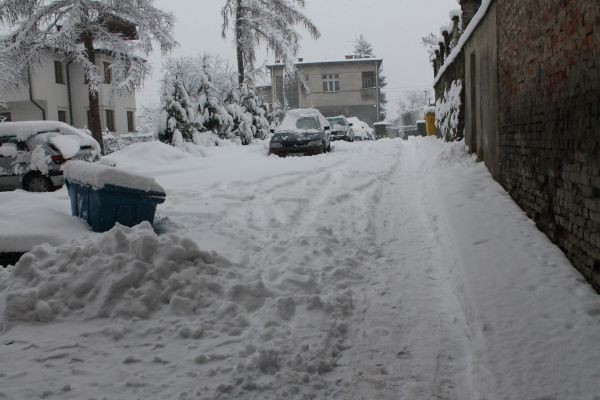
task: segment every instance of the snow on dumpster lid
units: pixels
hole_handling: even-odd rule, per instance
[[[65,178],[71,181],[91,186],[96,189],[100,189],[108,185],[112,185],[129,189],[138,190],[145,192],[150,192],[165,193],[165,190],[156,182],[154,178],[127,172],[121,169],[100,164],[81,161],[69,161],[64,168],[64,174]]]

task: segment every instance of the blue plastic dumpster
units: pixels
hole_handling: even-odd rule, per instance
[[[100,187],[69,178],[69,174],[66,174],[65,181],[70,198],[72,215],[77,216],[86,221],[94,232],[104,232],[109,230],[117,223],[131,227],[145,221],[153,224],[157,205],[165,201],[166,195],[163,191],[149,190],[144,190],[107,183],[103,183]],[[100,166],[103,169],[113,167]],[[89,170],[89,166],[84,167]]]

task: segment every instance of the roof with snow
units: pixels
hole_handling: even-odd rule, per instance
[[[372,63],[376,62],[379,67],[383,62],[383,58],[353,58],[351,59],[336,59],[332,60],[312,61],[300,61],[295,63],[296,66],[315,65],[328,64],[326,65],[341,64],[349,64]],[[267,68],[274,69],[284,68],[284,63],[277,63],[273,64],[267,65]]]

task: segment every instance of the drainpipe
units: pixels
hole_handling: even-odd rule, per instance
[[[70,70],[70,66],[74,60],[70,60],[66,65],[66,69],[67,87],[68,94],[69,116],[69,121],[70,125],[74,125],[73,119],[73,115],[72,98],[71,91]]]
[[[31,75],[31,67],[29,67],[28,70],[29,93],[29,98],[32,103],[42,112],[42,120],[46,120],[46,112],[44,108],[42,107],[34,100],[33,95],[33,89]]]
[[[380,99],[380,95],[379,90],[380,92],[379,81],[379,66],[377,61],[375,62],[376,72],[376,94],[377,92],[376,99],[376,113],[377,113],[375,122],[379,122],[380,116],[380,105],[379,101]]]

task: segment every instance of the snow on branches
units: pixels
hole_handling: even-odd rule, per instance
[[[238,88],[236,74],[224,59],[206,54],[196,56],[171,59],[164,66],[162,106],[162,117],[157,131],[160,141],[173,144],[175,131],[180,132],[183,141],[193,141],[195,132],[211,132],[222,138],[239,138],[243,144],[248,144],[255,138],[265,138],[268,132],[269,124],[266,118],[266,108],[253,89],[245,84]]]

